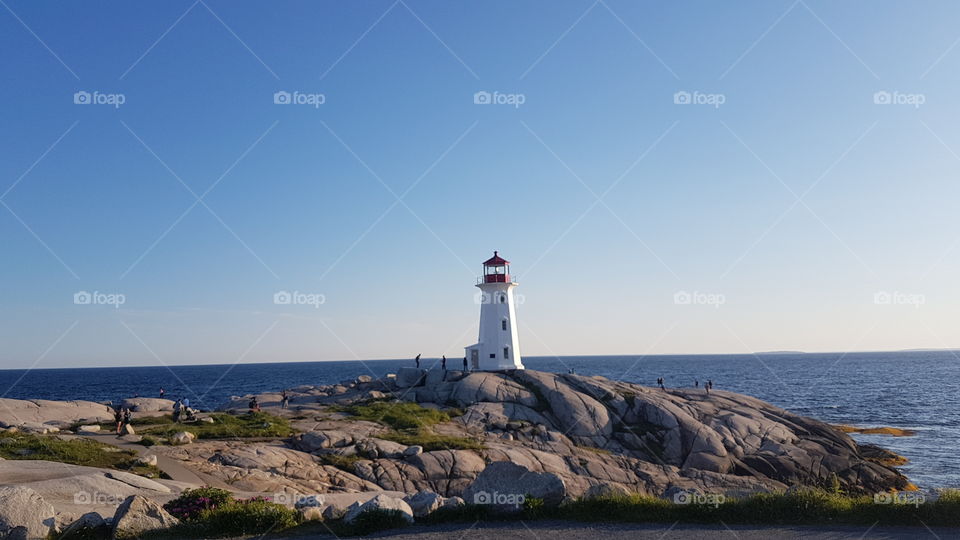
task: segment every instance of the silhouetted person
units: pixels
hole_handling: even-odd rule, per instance
[[[281,396],[281,405],[282,409],[286,409],[288,405],[289,401],[289,397],[286,391],[287,390],[283,390]]]
[[[446,360],[445,355],[442,355],[442,357],[441,366],[442,370],[446,370]]]
[[[123,425],[125,426],[130,425],[130,423],[132,416],[132,412],[130,408],[126,408],[123,412]]]
[[[699,381],[697,380],[695,380],[695,388],[699,388]]]
[[[415,358],[415,364],[417,369],[421,368],[420,367],[420,360],[421,354],[418,354]]]
[[[261,410],[260,405],[255,395],[250,401],[248,405],[249,410],[252,414],[254,412],[258,412]]]
[[[182,413],[183,407],[182,399],[178,398],[174,404],[173,409],[173,419],[174,423],[179,423],[180,419]]]
[[[165,392],[165,390],[161,387],[159,391],[159,395],[161,399],[164,398]]]
[[[463,359],[463,370],[465,371],[469,371],[467,358],[466,355]]]
[[[121,434],[122,423],[123,421],[123,416],[120,407],[116,407],[114,410],[114,417],[116,425],[116,432],[118,436]]]
[[[712,380],[708,380],[707,382],[708,388],[712,390],[713,386]]]

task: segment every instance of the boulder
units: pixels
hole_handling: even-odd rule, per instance
[[[130,409],[135,412],[173,412],[174,401],[160,398],[153,398],[137,397],[124,399],[121,404],[121,407]]]
[[[179,524],[178,520],[163,509],[161,505],[140,495],[135,495],[127,498],[118,508],[113,518],[112,535],[114,539],[124,539],[137,538],[149,531],[167,529]]]
[[[170,439],[171,444],[178,445],[183,445],[190,444],[194,441],[195,437],[193,433],[185,431],[181,431],[174,434]]]
[[[444,498],[437,493],[426,491],[422,491],[412,495],[408,496],[403,499],[410,507],[415,517],[423,517],[428,515],[442,506],[444,502]]]
[[[157,466],[158,460],[157,456],[152,454],[146,454],[148,455],[141,456],[136,459],[135,462],[140,465],[151,466]]]
[[[382,494],[374,497],[363,503],[357,502],[351,505],[347,510],[343,518],[344,522],[351,523],[356,520],[358,516],[365,512],[375,510],[394,510],[399,511],[404,519],[413,524],[414,518],[413,512],[410,506],[403,500]]]
[[[107,405],[86,401],[18,400],[14,399],[0,398],[0,427],[18,426],[25,423],[36,425],[48,424],[63,428],[78,423],[90,424],[113,422],[113,410]]]
[[[82,425],[77,428],[77,433],[81,434],[96,433],[100,432],[101,428],[100,425],[93,424],[95,425]]]
[[[0,487],[0,538],[7,538],[21,540],[46,539],[55,525],[55,509],[48,503],[35,490],[21,486]]]
[[[367,438],[356,441],[356,450],[359,455],[373,459],[380,458],[397,458],[403,456],[408,447],[400,443],[376,438]]]
[[[371,376],[367,375],[361,375],[356,378],[356,382],[359,383],[368,383],[372,381],[373,380]]]
[[[107,528],[107,523],[99,513],[95,512],[88,512],[66,526],[58,538],[58,540],[64,540],[90,538],[98,538],[97,530]]]
[[[418,445],[414,445],[406,448],[403,452],[403,456],[408,457],[414,457],[418,456],[423,453],[423,447]]]
[[[295,446],[299,449],[308,452],[313,452],[324,449],[345,447],[354,443],[354,436],[350,433],[338,430],[320,430],[316,431],[311,431],[301,434],[295,442]]]
[[[557,474],[532,472],[525,467],[511,462],[502,461],[489,464],[467,488],[463,495],[464,499],[475,504],[492,504],[499,510],[521,510],[524,499],[530,497],[541,499],[548,505],[559,505],[567,494],[565,482]]]

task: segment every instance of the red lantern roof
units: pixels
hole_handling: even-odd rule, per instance
[[[509,261],[506,260],[499,256],[497,251],[494,251],[494,256],[489,259],[482,264],[486,267],[495,266],[503,266],[509,264]]]

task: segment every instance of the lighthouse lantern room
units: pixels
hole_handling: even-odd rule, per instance
[[[465,351],[472,370],[483,370],[490,371],[524,369],[521,359],[517,332],[515,302],[513,290],[518,284],[511,279],[509,268],[510,262],[500,257],[495,250],[493,257],[483,263],[483,274],[478,280],[477,286],[481,291],[479,298],[481,307],[478,343],[467,347]]]

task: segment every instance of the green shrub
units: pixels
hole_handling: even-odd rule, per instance
[[[197,519],[189,524],[192,530],[206,537],[215,537],[249,535],[263,535],[269,532],[279,532],[297,525],[298,521],[296,511],[285,506],[257,498],[244,501],[236,501],[220,506],[202,511]]]

